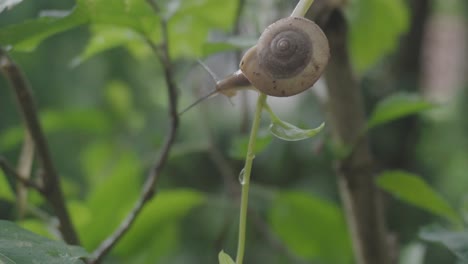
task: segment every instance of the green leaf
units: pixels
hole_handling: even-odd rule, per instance
[[[287,141],[297,141],[314,137],[318,133],[322,130],[325,124],[323,123],[318,127],[314,129],[301,129],[287,122],[282,121],[280,122],[274,122],[270,125],[269,129],[272,134],[280,139]]]
[[[163,191],[157,193],[156,197],[147,204],[133,226],[115,249],[115,252],[123,256],[129,255],[141,250],[145,249],[147,245],[153,242],[161,246],[164,245],[164,241],[159,240],[155,240],[158,235],[158,230],[162,230],[173,224],[177,224],[190,210],[199,205],[205,200],[205,196],[201,193],[190,190],[182,189],[177,190]],[[174,232],[178,232],[176,229]]]
[[[4,175],[3,170],[0,169],[0,199],[4,199],[9,201],[12,202],[15,200],[15,196],[10,186],[11,186],[6,177],[8,176]]]
[[[51,239],[56,239],[57,237],[52,234],[50,226],[46,225],[51,223],[46,223],[45,221],[37,219],[25,219],[15,223],[21,227],[38,235]]]
[[[238,159],[243,160],[247,154],[249,139],[249,135],[242,135],[244,136],[235,137],[233,141],[229,150],[229,155],[234,158]],[[271,134],[266,131],[265,132],[259,132],[257,138],[255,142],[254,155],[255,155],[265,150],[272,140]]]
[[[408,30],[409,22],[409,13],[407,5],[404,0],[353,0],[349,9],[350,27],[350,47],[352,59],[356,68],[360,72],[366,71],[381,58],[396,49],[401,35]]]
[[[219,263],[220,264],[235,264],[234,260],[227,254],[222,250],[223,251],[220,251],[218,255]]]
[[[122,116],[129,112],[133,110],[133,100],[132,95],[127,84],[123,82],[119,81],[111,81],[106,87],[106,99],[113,111]]]
[[[87,12],[81,6],[77,6],[64,17],[43,17],[33,20],[29,20],[21,23],[0,28],[0,46],[12,46],[17,51],[31,51],[37,47],[43,40],[53,35],[70,29],[86,23],[88,20]]]
[[[114,48],[134,42],[142,42],[142,36],[135,31],[129,28],[125,27],[120,27],[109,25],[96,25],[91,28],[93,34],[86,47],[84,51],[76,58],[72,62],[72,66],[76,66],[98,54],[108,50]]]
[[[149,239],[139,245],[142,245],[135,250],[127,254],[120,253],[117,248],[116,254],[121,262],[122,263],[142,264],[153,263],[165,263],[164,258],[178,252],[176,251],[181,241],[181,231],[177,222],[172,223],[165,223],[165,224],[152,227],[148,230],[152,235]]]
[[[203,46],[203,56],[209,56],[209,55],[225,51],[240,50],[249,48],[253,46],[257,43],[257,39],[256,38],[252,38],[240,37],[236,36],[238,37],[230,37],[223,41],[218,41],[206,42]]]
[[[184,57],[199,58],[203,56],[204,52],[204,45],[207,40],[209,31],[216,28],[217,29],[227,30],[231,28],[235,20],[236,12],[238,4],[238,0],[227,0],[223,1],[215,0],[201,0],[197,1],[181,0],[179,9],[173,15],[169,21],[168,27],[170,44],[169,51],[172,58],[179,58]]]
[[[65,110],[49,110],[41,111],[40,116],[41,123],[45,132],[49,134],[52,133],[61,132],[65,131],[75,133],[87,133],[95,135],[108,135],[112,129],[112,125],[108,116],[102,111],[94,109],[67,109]],[[20,126],[15,126],[5,130],[0,136],[0,148],[3,150],[9,150],[15,147],[22,142],[24,134],[24,128]]]
[[[16,264],[16,262],[15,262],[6,256],[0,253],[0,264]]]
[[[367,125],[368,129],[378,126],[403,117],[421,112],[428,109],[432,108],[434,105],[424,100],[415,94],[398,93],[386,98],[378,103],[369,120]]]
[[[407,203],[434,214],[445,218],[455,223],[459,223],[461,222],[460,218],[454,210],[443,197],[442,197],[421,178],[419,176],[403,171],[388,171],[379,175],[377,179],[377,185],[381,188]]]
[[[128,0],[124,1],[104,0],[78,0],[78,5],[83,7],[86,11],[90,19],[90,24],[101,25],[111,25],[113,26],[130,28],[145,35],[150,35],[157,27],[159,23],[159,19],[145,0]]]
[[[280,139],[287,141],[297,141],[313,137],[322,130],[325,124],[323,123],[318,127],[314,129],[302,129],[295,126],[291,124],[281,120],[278,116],[276,116],[270,107],[266,102],[265,104],[265,110],[267,110],[270,116],[271,122],[272,122],[269,127],[269,130],[272,134]]]
[[[13,8],[15,6],[23,1],[24,0],[0,0],[0,13],[4,11],[5,10],[9,10]]]
[[[126,215],[137,199],[140,189],[140,178],[142,166],[139,158],[130,151],[123,149],[118,149],[114,146],[111,150],[113,151],[111,155],[106,157],[101,165],[103,170],[101,174],[88,176],[95,178],[89,180],[91,189],[86,201],[85,205],[90,211],[86,213],[90,216],[87,223],[79,213],[81,211],[71,212],[74,220],[81,226],[76,226],[80,232],[81,239],[84,247],[88,249],[93,249],[115,229]]]
[[[42,111],[40,115],[41,121],[45,131],[51,133],[61,131],[70,131],[74,132],[78,131],[84,133],[103,135],[109,133],[112,127],[111,123],[105,112],[94,109],[69,109],[65,110],[52,110]]]
[[[0,251],[1,253],[0,260],[5,261],[7,263],[28,263],[71,264],[85,263],[79,259],[88,256],[88,255],[83,248],[76,246],[71,246],[59,241],[54,241],[35,234],[29,231],[23,229],[13,223],[8,221],[0,220]]]
[[[351,246],[347,232],[346,225],[341,210],[334,204],[329,202],[304,193],[294,192],[283,192],[277,196],[269,213],[269,220],[273,230],[294,253],[304,258],[311,260],[319,259],[325,263],[350,263],[352,256]]]
[[[456,255],[464,263],[468,261],[468,231],[464,230],[459,232],[449,231],[443,228],[439,227],[428,227],[422,229],[419,235],[424,240],[431,242],[441,243]]]

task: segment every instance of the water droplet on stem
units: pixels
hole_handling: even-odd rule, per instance
[[[245,172],[245,168],[244,168],[240,171],[239,176],[239,181],[241,185],[244,185],[245,183],[245,178],[244,180]]]

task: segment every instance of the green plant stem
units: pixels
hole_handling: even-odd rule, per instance
[[[269,103],[265,103],[264,106],[265,110],[268,110],[266,111],[270,114],[270,118],[272,121],[272,123],[282,123],[282,122],[278,116],[273,112],[271,108],[268,104]]]
[[[251,170],[254,157],[254,151],[255,143],[260,122],[262,110],[264,106],[266,101],[267,95],[260,93],[257,102],[256,109],[251,130],[249,141],[247,154],[245,164],[243,171],[243,179],[241,180],[242,188],[241,203],[239,224],[238,247],[237,251],[236,264],[242,264],[244,255],[245,247],[246,224],[248,207],[248,200],[250,180]]]
[[[315,0],[300,0],[298,4],[296,6],[291,15],[291,16],[300,17],[304,17],[307,12],[314,1]]]

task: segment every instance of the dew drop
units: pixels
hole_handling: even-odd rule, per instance
[[[245,183],[245,178],[244,180],[245,172],[245,168],[244,168],[240,171],[239,176],[239,181],[241,185],[244,185]]]

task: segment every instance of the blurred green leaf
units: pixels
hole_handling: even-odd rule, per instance
[[[243,160],[247,154],[248,147],[249,141],[249,135],[239,136],[234,138],[229,151],[229,155],[234,158],[238,159]],[[259,132],[257,138],[255,142],[254,155],[255,155],[263,151],[269,145],[272,140],[271,134],[266,131],[262,131],[264,132]]]
[[[174,253],[175,253],[180,242],[180,229],[177,222],[172,223],[165,223],[165,224],[152,227],[148,232],[154,235],[140,247],[135,251],[131,252],[128,254],[119,254],[119,252],[116,253],[122,261],[122,263],[142,264],[155,263],[165,263],[164,258]]]
[[[455,223],[459,223],[461,222],[460,218],[454,210],[444,198],[443,198],[419,176],[403,171],[387,171],[379,175],[377,179],[377,185],[381,188],[402,200],[412,205],[425,210],[436,215],[443,217]]]
[[[91,29],[93,35],[89,41],[84,51],[76,58],[72,62],[72,66],[76,66],[96,55],[103,52],[113,48],[133,42],[142,42],[142,36],[133,30],[129,28],[123,27],[118,27],[110,25],[94,25]]]
[[[284,192],[279,194],[273,202],[273,205],[269,214],[269,218],[272,228],[292,251],[296,254],[309,260],[318,259],[326,263],[350,263],[352,256],[350,244],[344,219],[340,209],[334,204],[303,193],[295,192]]]
[[[40,118],[43,128],[46,133],[53,133],[66,131],[70,131],[73,133],[87,133],[95,135],[108,135],[112,128],[112,125],[109,118],[105,112],[94,109],[75,109],[71,108],[58,111],[60,110],[45,110],[40,113]],[[0,136],[0,148],[5,151],[13,148],[20,144],[23,139],[24,133],[23,128],[19,126],[7,128]]]
[[[0,0],[0,13],[4,11],[5,10],[9,10],[13,8],[15,6],[22,2],[24,0]]]
[[[145,43],[144,38],[150,39],[157,44],[161,41],[161,27],[159,18],[145,0],[129,0],[125,1],[103,0],[77,0],[77,5],[70,13],[62,17],[43,17],[18,24],[0,28],[0,45],[7,46],[13,46],[16,50],[29,51],[33,49],[45,39],[53,35],[70,29],[83,24],[89,24],[93,25],[94,34],[84,52],[72,62],[76,65],[101,52],[124,44],[135,51],[135,43]],[[238,1],[234,0],[219,1],[215,0],[203,0],[195,1],[183,0],[163,3],[161,10],[169,10],[171,13],[162,13],[170,17],[168,23],[169,41],[169,50],[171,57],[175,59],[183,57],[200,58],[203,54],[203,46],[207,39],[209,31],[215,28],[223,30],[228,30],[234,22]]]
[[[173,15],[169,21],[168,28],[169,33],[170,53],[172,58],[188,57],[197,58],[204,56],[204,45],[207,40],[209,31],[215,28],[223,30],[227,30],[231,28],[234,22],[238,3],[236,0],[227,0],[223,1],[215,0],[201,0],[197,1],[181,0],[179,8]]]
[[[0,134],[0,147],[3,151],[7,151],[10,150],[19,144],[22,140],[24,136],[24,130],[22,127],[16,126],[15,127],[7,128],[4,132]]]
[[[3,264],[16,264],[16,262],[15,262],[9,258],[4,255],[0,253],[0,263]]]
[[[75,62],[79,62],[108,49],[124,45],[136,54],[142,51],[141,45],[147,46],[145,36],[158,44],[161,40],[161,25],[156,15],[147,4],[145,0],[133,0],[128,3],[111,0],[99,0],[98,4],[88,7],[92,22],[98,26],[94,28],[94,35],[86,49]],[[179,1],[165,1],[158,3],[163,13],[168,18],[169,48],[170,55],[174,59],[183,57],[198,58],[203,55],[203,48],[210,30],[214,28],[225,30],[229,29],[234,22],[238,1],[232,0],[223,1],[213,0],[206,0],[194,1],[183,0]]]
[[[67,207],[70,213],[73,220],[73,223],[78,227],[82,227],[77,229],[83,229],[92,221],[93,217],[92,213],[90,209],[85,202],[86,201],[76,200],[70,200],[68,201],[67,202]]]
[[[40,115],[41,121],[45,131],[49,133],[60,131],[69,131],[103,135],[108,133],[112,127],[109,119],[104,112],[94,109],[67,109],[65,110],[52,110],[42,111]]]
[[[7,258],[15,263],[36,263],[59,264],[67,263],[72,264],[85,263],[79,259],[89,255],[81,247],[75,246],[71,246],[59,241],[54,241],[35,234],[29,231],[23,229],[11,222],[0,220],[0,251],[4,259]]]
[[[116,247],[115,252],[123,256],[129,255],[146,248],[146,246],[152,243],[160,244],[165,242],[160,240],[156,240],[158,235],[159,230],[163,230],[169,225],[176,224],[192,209],[196,206],[200,205],[205,199],[203,194],[195,191],[184,189],[180,189],[178,190],[171,190],[159,192],[156,197],[147,204],[140,215],[135,222],[133,227]]]
[[[16,223],[21,227],[34,233],[50,239],[58,239],[53,234],[52,230],[50,230],[45,222],[38,219],[32,218],[33,219],[28,219],[20,220],[20,221]]]
[[[219,252],[218,256],[219,264],[235,264],[234,260],[227,254],[226,254],[223,250]]]
[[[102,25],[111,25],[113,26],[130,28],[145,35],[149,35],[157,29],[159,23],[159,19],[147,3],[147,0],[128,0],[124,1],[104,0],[78,0],[78,5],[83,6],[86,10],[90,19],[91,24]]]
[[[352,59],[358,71],[362,72],[367,70],[381,58],[385,55],[395,50],[399,42],[400,36],[407,30],[409,23],[409,13],[407,3],[403,0],[353,0],[349,9],[350,27],[350,47]]]
[[[124,83],[120,81],[111,81],[106,87],[106,100],[109,104],[114,112],[120,115],[124,115],[132,111],[133,105],[133,100],[132,95],[129,90],[129,87]]]
[[[102,181],[104,181],[112,170],[114,165],[113,157],[117,151],[115,145],[111,142],[103,140],[97,140],[88,144],[87,144],[79,155],[81,167],[88,183],[90,186],[94,186]]]
[[[106,237],[114,230],[136,201],[140,189],[141,163],[140,159],[130,151],[112,149],[114,152],[104,160],[103,166],[107,166],[106,170],[102,172],[102,175],[89,175],[98,178],[91,181],[90,190],[85,205],[89,209],[91,217],[87,223],[82,218],[79,222],[84,224],[78,227],[83,245],[86,249],[93,249]],[[76,215],[74,218],[82,216]]]
[[[446,247],[456,255],[464,263],[468,261],[468,231],[465,230],[456,232],[447,230],[443,228],[431,226],[422,229],[419,235],[422,239],[427,241],[432,242],[440,243]]]
[[[17,24],[5,26],[0,28],[0,46],[13,46],[14,50],[19,51],[31,51],[37,47],[43,40],[53,35],[70,29],[86,23],[88,20],[87,11],[78,5],[64,17],[41,17],[34,20],[30,20]]]
[[[0,199],[4,199],[12,202],[15,200],[15,196],[13,192],[10,187],[10,184],[7,179],[2,170],[0,168]]]
[[[434,105],[424,100],[415,94],[398,93],[383,99],[385,100],[380,101],[372,113],[367,125],[368,129],[384,124],[403,117],[421,112],[428,109],[432,108]]]
[[[209,56],[209,55],[221,52],[236,50],[240,50],[252,47],[253,46],[257,43],[257,38],[249,38],[237,36],[233,36],[235,37],[230,37],[223,41],[219,41],[207,42],[203,45],[203,56]]]

